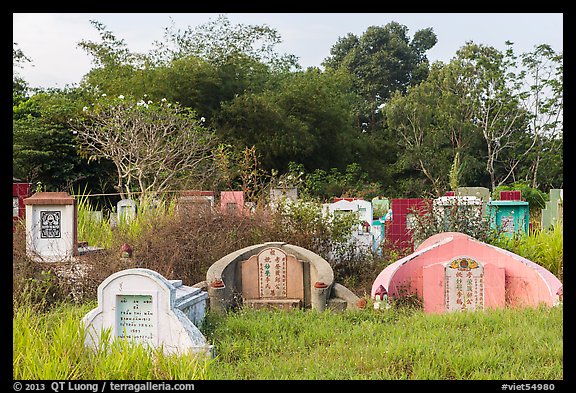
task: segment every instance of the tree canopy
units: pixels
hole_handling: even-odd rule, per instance
[[[72,186],[99,191],[152,193],[176,187],[237,187],[254,196],[264,180],[287,176],[299,177],[307,195],[323,199],[348,193],[397,197],[439,196],[458,186],[481,186],[493,188],[522,180],[545,191],[563,186],[563,56],[543,43],[527,53],[516,55],[510,42],[506,51],[471,42],[465,43],[449,62],[429,64],[427,53],[439,40],[431,27],[419,30],[410,37],[408,28],[396,22],[368,27],[362,35],[349,34],[336,40],[323,64],[324,69],[313,67],[303,70],[295,56],[275,51],[282,38],[272,26],[234,25],[223,15],[205,24],[185,29],[166,27],[164,40],[147,53],[135,53],[102,23],[91,21],[100,36],[98,41],[81,40],[78,45],[93,58],[93,67],[75,88],[29,91],[25,80],[14,73],[13,94],[14,176],[31,181],[40,181],[52,191]],[[15,69],[31,60],[14,44],[13,61]]]

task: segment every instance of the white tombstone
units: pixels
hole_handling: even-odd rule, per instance
[[[375,247],[375,236],[379,234],[374,231],[372,224],[373,220],[373,210],[371,202],[359,199],[350,200],[342,199],[328,205],[328,212],[333,215],[343,212],[354,213],[360,222],[351,234],[351,240],[356,246],[358,252],[362,252],[374,249]],[[335,255],[331,251],[330,256]]]
[[[129,222],[133,220],[136,216],[136,204],[133,200],[129,199],[121,199],[117,204],[117,210],[118,222]]]
[[[26,254],[32,259],[38,262],[58,262],[71,260],[77,253],[77,224],[76,220],[77,210],[76,200],[66,192],[40,192],[23,200],[26,207]]]
[[[199,288],[184,286],[181,280],[168,280],[158,273],[148,269],[137,268],[120,271],[110,276],[98,286],[98,307],[88,312],[82,320],[87,332],[85,342],[86,347],[97,348],[104,329],[111,329],[111,334],[114,339],[124,339],[156,348],[161,347],[165,354],[191,354],[199,353],[213,356],[213,346],[208,344],[198,327],[204,319],[208,294]]]

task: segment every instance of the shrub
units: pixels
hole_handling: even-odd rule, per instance
[[[490,223],[486,218],[481,205],[476,205],[468,203],[458,198],[454,198],[449,206],[444,206],[443,211],[434,205],[432,201],[428,201],[418,209],[414,211],[414,219],[412,222],[412,237],[415,246],[433,235],[444,232],[458,232],[466,234],[473,237],[478,240],[487,243],[493,243],[500,235],[501,231],[491,228]]]

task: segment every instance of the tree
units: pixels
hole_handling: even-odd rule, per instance
[[[20,100],[24,99],[27,95],[28,85],[24,79],[20,77],[17,71],[18,68],[22,68],[24,63],[31,62],[31,59],[25,55],[23,51],[19,48],[17,43],[13,43],[13,104],[16,105],[18,104]]]
[[[84,116],[73,122],[73,129],[77,132],[82,151],[91,159],[105,158],[112,161],[116,168],[118,182],[116,188],[123,198],[127,196],[131,198],[134,192],[138,192],[141,200],[161,193],[176,185],[197,186],[209,175],[212,169],[211,161],[215,140],[213,132],[203,127],[193,111],[165,101],[157,103],[131,99],[120,96],[113,99],[104,98],[91,107],[85,107]]]
[[[331,49],[331,55],[323,61],[323,65],[328,69],[346,69],[355,77],[354,88],[363,97],[363,102],[357,107],[358,115],[358,127],[369,132],[381,127],[381,118],[377,113],[382,104],[386,102],[396,90],[405,93],[408,87],[417,84],[426,78],[428,71],[428,62],[425,52],[433,47],[437,41],[436,35],[431,28],[423,29],[416,32],[410,41],[407,27],[395,22],[391,22],[384,26],[370,26],[360,38],[352,34],[340,39]]]
[[[343,73],[322,72],[316,68],[310,68],[305,71],[281,75],[270,84],[270,88],[261,92],[245,93],[222,105],[215,127],[223,141],[240,148],[254,146],[260,155],[263,167],[269,171],[273,168],[283,172],[287,169],[290,161],[301,163],[310,171],[317,168],[328,169],[335,166],[342,167],[350,160],[355,143],[350,108],[351,96],[349,92],[349,82]]]
[[[282,41],[279,33],[274,29],[266,25],[259,26],[255,25],[232,24],[226,15],[220,15],[214,20],[210,20],[206,23],[193,28],[189,26],[186,30],[175,29],[174,23],[165,29],[164,42],[157,42],[157,49],[150,54],[160,62],[165,62],[192,56],[201,58],[211,63],[218,65],[229,64],[229,60],[240,55],[271,66],[276,69],[286,71],[299,66],[294,55],[279,55],[273,48]]]
[[[467,176],[465,169],[474,166],[473,157],[477,155],[477,150],[473,149],[477,144],[472,121],[475,115],[472,106],[466,99],[467,95],[466,86],[460,83],[460,69],[454,65],[437,62],[432,67],[427,79],[418,85],[409,88],[406,95],[396,93],[383,109],[388,126],[393,133],[393,137],[402,149],[401,160],[411,167],[416,168],[425,176],[437,196],[443,195],[445,190],[457,187]]]
[[[510,69],[511,65],[508,53],[504,54],[492,47],[477,44],[469,42],[457,52],[457,57],[452,61],[460,67],[460,83],[465,84],[468,94],[465,99],[469,101],[472,106],[474,113],[473,123],[484,137],[486,149],[486,170],[490,176],[491,189],[506,182],[513,174],[517,165],[526,154],[522,154],[505,173],[497,177],[497,166],[500,162],[501,156],[507,151],[514,148],[516,141],[522,137],[526,129],[527,114],[520,104],[520,96],[516,89],[517,79]]]
[[[549,45],[543,44],[535,47],[533,51],[521,55],[521,64],[522,70],[519,75],[520,79],[524,81],[524,90],[521,94],[523,99],[522,103],[530,120],[529,131],[532,141],[530,148],[532,152],[530,158],[532,162],[526,174],[526,180],[530,181],[531,186],[536,189],[539,185],[539,169],[547,150],[562,153],[563,115],[563,53],[556,53]],[[513,56],[511,47],[508,52]]]
[[[13,175],[31,182],[40,182],[47,191],[66,190],[76,187],[80,187],[80,183],[86,185],[90,184],[90,190],[100,183],[105,183],[108,176],[109,167],[104,163],[97,165],[90,163],[78,156],[75,136],[68,124],[69,119],[75,117],[82,107],[78,105],[80,98],[75,90],[58,90],[38,91],[30,97],[23,99],[13,106]]]

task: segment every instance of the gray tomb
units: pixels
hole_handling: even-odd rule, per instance
[[[121,199],[117,204],[117,210],[118,222],[129,222],[133,220],[136,216],[136,204],[133,200],[129,199]]]
[[[114,339],[126,339],[136,343],[141,343],[156,348],[160,346],[165,354],[177,354],[202,353],[213,357],[213,346],[208,344],[205,338],[197,326],[201,325],[205,315],[208,293],[198,288],[182,285],[182,280],[168,280],[153,270],[137,268],[120,271],[110,276],[98,286],[98,307],[86,314],[82,321],[87,330],[85,346],[97,348],[104,329],[111,329],[111,334]]]
[[[557,225],[562,226],[563,224],[563,189],[550,189],[549,194],[549,201],[545,202],[545,207],[542,211],[541,222],[541,229],[544,230],[549,229]]]

